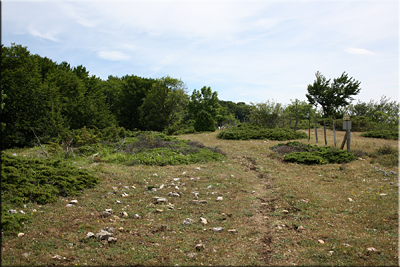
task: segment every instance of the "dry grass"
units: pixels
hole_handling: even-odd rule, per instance
[[[41,206],[29,204],[26,211],[34,214],[32,223],[26,226],[24,237],[2,236],[2,265],[136,265],[309,265],[398,265],[398,175],[385,176],[372,167],[398,173],[398,166],[387,168],[377,164],[370,164],[369,159],[355,161],[345,165],[331,164],[320,166],[306,166],[283,162],[268,148],[281,142],[275,141],[265,142],[261,140],[247,141],[221,140],[216,138],[216,132],[179,136],[179,138],[200,142],[211,147],[219,146],[228,156],[227,161],[183,166],[126,166],[101,163],[81,166],[91,169],[103,178],[101,184],[94,189],[85,191],[84,195],[77,197],[78,206],[66,208],[67,199],[61,199],[58,203]],[[352,133],[351,148],[370,153],[385,144],[398,147],[398,142],[393,140],[382,140],[360,137],[358,133]],[[114,233],[118,240],[116,244],[104,244],[96,240],[84,240],[88,231],[96,233],[107,226],[122,228]],[[105,208],[111,208],[117,216],[123,211],[128,211],[129,218],[110,221],[110,217],[103,218],[99,215]],[[153,204],[152,196],[166,197],[175,208],[169,210],[165,204]],[[191,192],[199,192],[199,199],[207,200],[207,204],[190,204],[195,197]],[[165,184],[164,189],[155,192],[144,189],[150,185],[159,186]],[[180,178],[179,190],[168,186],[174,178]],[[171,191],[182,191],[183,195],[179,198],[166,195]],[[338,131],[337,142],[339,147],[345,133]],[[225,231],[219,233],[211,231],[212,227],[224,227]],[[190,225],[181,224],[187,217],[196,221]],[[319,130],[319,145],[324,145],[323,132]],[[210,222],[205,226],[198,222],[201,216]],[[196,251],[195,244],[204,243],[204,250]],[[328,133],[328,146],[333,144],[332,132]],[[60,255],[66,259],[53,259],[53,255]],[[368,252],[368,247],[374,247],[377,252]],[[223,202],[215,201],[218,196],[223,196]],[[316,143],[312,132],[310,144]],[[140,219],[132,218],[135,213],[141,215]],[[121,197],[122,192],[128,193],[130,197]],[[237,233],[230,233],[227,229],[236,229]],[[162,208],[161,214],[155,211]],[[323,239],[324,245],[317,241]],[[307,139],[301,141],[308,143]]]

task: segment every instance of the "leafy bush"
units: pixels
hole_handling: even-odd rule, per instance
[[[306,138],[308,137],[305,133],[283,128],[279,128],[269,129],[257,124],[251,123],[244,124],[238,124],[238,125],[222,131],[218,133],[217,138],[224,139],[243,140],[258,139],[262,139],[277,140],[281,141]]]
[[[36,202],[39,204],[51,203],[57,201],[58,196],[65,196],[81,194],[81,190],[94,186],[99,182],[99,178],[88,173],[88,171],[79,169],[59,160],[53,159],[48,159],[26,158],[15,156],[2,152],[2,166],[1,175],[2,189],[1,194],[3,202],[2,209],[2,226],[5,231],[20,227],[18,224],[22,221],[28,219],[25,217],[10,215],[6,211],[12,206],[19,206],[29,202]]]
[[[376,131],[371,131],[360,134],[364,137],[376,138],[387,139],[391,139],[398,140],[399,138],[399,132],[396,130],[374,130]]]
[[[214,124],[214,120],[210,113],[207,112],[203,110],[201,110],[198,114],[196,118],[196,120],[194,124],[194,129],[199,132],[208,131],[214,132],[216,129]]]
[[[383,145],[377,149],[372,153],[368,154],[372,159],[371,158],[371,163],[373,163],[377,162],[384,166],[389,167],[397,166],[399,161],[399,156],[398,149],[399,148],[388,145]]]
[[[296,141],[292,142],[282,143],[270,148],[272,150],[276,152],[281,154],[285,154],[284,161],[295,162],[302,164],[309,164],[307,165],[316,164],[339,163],[349,162],[356,159],[354,155],[345,151],[336,148],[330,147],[321,147],[316,145],[312,145],[306,144]]]
[[[218,148],[207,147],[200,142],[180,140],[176,137],[166,135],[162,133],[152,132],[138,132],[134,141],[125,145],[123,149],[125,155],[114,156],[104,161],[111,162],[118,161],[124,164],[133,165],[139,164],[150,165],[160,165],[158,166],[185,164],[201,163],[203,162],[221,160],[225,159],[225,153]]]

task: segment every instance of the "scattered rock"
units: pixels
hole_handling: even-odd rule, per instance
[[[222,198],[224,197],[220,196],[218,197],[217,197],[216,201],[222,201],[224,199]]]
[[[96,238],[99,238],[101,240],[107,240],[108,238],[113,236],[113,234],[107,231],[102,229],[101,231],[96,234]]]
[[[23,253],[22,256],[24,256],[26,258],[31,254],[27,253]]]
[[[26,234],[23,233],[18,233],[18,237],[22,237]]]
[[[201,243],[195,245],[195,249],[198,251],[204,250],[205,246]]]
[[[300,226],[296,229],[299,231],[305,230],[304,229],[304,227],[302,226]]]
[[[13,209],[7,211],[12,214],[16,214],[18,212],[15,210],[11,210]]]
[[[117,187],[113,187],[111,188],[115,191],[118,191],[118,188]]]
[[[212,230],[215,232],[220,232],[224,231],[224,228],[222,227],[214,227]]]
[[[212,187],[212,185],[210,185],[206,187],[208,188],[206,189],[211,189]]]
[[[396,172],[392,171],[388,172],[393,175],[396,175]]]
[[[181,179],[179,178],[173,178],[174,181],[179,181]]]
[[[188,253],[187,256],[191,258],[195,257],[197,254],[198,253],[191,252],[193,253]]]
[[[193,221],[195,220],[189,219],[191,218],[186,218],[183,222],[184,225],[189,225],[195,222]]]
[[[357,160],[364,160],[360,157],[358,157]]]
[[[108,243],[116,243],[117,242],[117,238],[111,237],[110,237],[107,239]]]
[[[194,204],[198,204],[200,202],[197,200],[190,200],[190,203]]]
[[[160,213],[164,211],[161,209],[155,209],[157,210],[155,211]]]
[[[374,252],[378,252],[378,250],[376,248],[372,247],[368,247],[367,250],[369,253]]]
[[[287,214],[290,212],[287,210],[282,210],[282,213]]]
[[[332,250],[328,252],[330,253],[329,254],[330,256],[334,254],[334,251]]]
[[[200,223],[204,224],[205,225],[208,223],[206,219],[202,217],[200,217]]]
[[[25,212],[21,210],[18,212],[22,214],[25,215]]]
[[[380,196],[386,196],[388,194],[384,193],[381,193]]]
[[[202,204],[205,204],[209,202],[205,200],[204,200],[199,200],[198,202]]]
[[[347,202],[353,202],[353,199],[351,198],[346,199],[349,201]]]
[[[73,207],[75,205],[71,204],[67,204],[66,207]]]
[[[199,167],[195,167],[195,170],[200,171],[202,169]]]
[[[235,229],[229,229],[228,232],[231,233],[236,233],[239,232]]]
[[[346,243],[344,243],[342,244],[346,247],[350,247],[352,246]]]
[[[164,188],[166,186],[163,184],[161,184],[159,188],[160,190]]]
[[[91,232],[88,232],[86,236],[87,239],[92,238],[96,237],[95,236],[95,234]]]
[[[103,217],[107,217],[111,216],[111,213],[107,211],[103,211],[102,214]]]
[[[136,219],[140,219],[142,217],[138,214],[134,214],[133,218],[134,217]]]
[[[128,213],[124,211],[124,212],[121,213],[121,217],[128,217]]]
[[[59,255],[56,255],[52,257],[52,259],[61,260],[64,258],[64,259],[66,258]]]
[[[124,192],[122,193],[122,197],[128,197],[130,195]]]
[[[72,200],[68,203],[71,204],[77,204],[79,202],[76,200]]]
[[[325,242],[325,241],[321,239],[317,241],[321,244],[324,244]]]
[[[118,200],[116,200],[117,205],[118,204],[121,204],[122,202]]]

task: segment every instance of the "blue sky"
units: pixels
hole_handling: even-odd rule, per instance
[[[199,1],[190,0],[180,1],[87,1],[20,1],[2,0],[2,44],[10,47],[10,42],[27,46],[31,53],[47,57],[58,62],[67,61],[72,66],[83,65],[94,75],[106,80],[109,75],[120,77],[129,74],[145,77],[159,78],[168,75],[186,82],[189,93],[204,86],[210,86],[218,95],[221,100],[254,103],[272,100],[285,104],[290,103],[290,99],[306,100],[307,85],[313,83],[317,71],[332,79],[340,76],[344,71],[361,82],[361,93],[354,98],[366,102],[371,99],[378,100],[384,95],[399,102],[399,34],[399,1],[298,1],[250,1],[207,0]]]

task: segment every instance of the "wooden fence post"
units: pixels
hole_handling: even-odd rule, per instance
[[[309,121],[309,136],[308,141],[310,141],[310,130],[311,132],[310,123],[311,119],[310,115],[308,119]]]
[[[334,142],[334,147],[336,148],[337,147],[336,140],[335,124],[335,117],[333,117],[332,127],[333,127]]]
[[[341,145],[340,149],[344,149],[343,148],[347,140],[347,130],[346,132],[344,138]]]
[[[325,120],[323,120],[324,130],[324,134],[325,146],[327,146],[326,130],[326,125]]]

